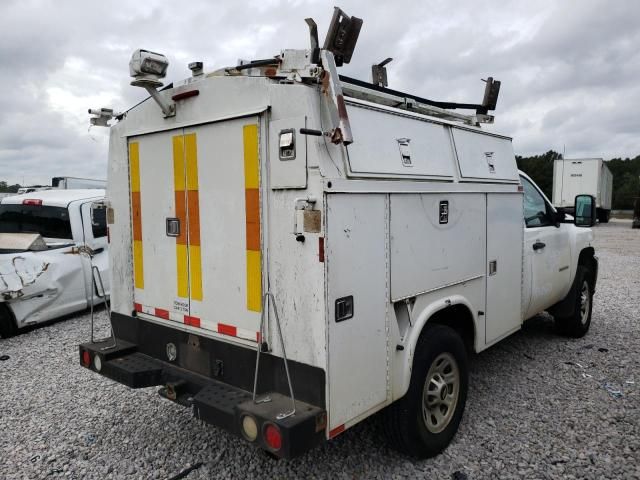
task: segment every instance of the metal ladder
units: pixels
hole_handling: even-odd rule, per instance
[[[114,332],[111,316],[110,303],[106,293],[99,268],[93,264],[92,260],[95,253],[92,249],[87,246],[83,246],[78,249],[79,253],[86,255],[90,263],[92,280],[92,289],[90,298],[91,332],[91,343],[97,343],[94,334],[94,293],[98,298],[103,299],[103,302],[106,306],[111,330],[111,334],[109,338],[113,338],[113,345],[109,345],[101,348],[100,350],[103,351],[109,350],[117,347],[117,341]]]

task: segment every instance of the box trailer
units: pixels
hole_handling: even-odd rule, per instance
[[[92,179],[66,176],[52,177],[52,187],[60,189],[106,189],[106,180],[98,179]]]
[[[285,50],[276,57],[254,61],[204,74],[201,63],[190,64],[194,76],[158,92],[168,62],[164,55],[136,50],[129,65],[134,84],[148,89],[152,97],[118,117],[110,132],[108,206],[111,264],[113,339],[79,345],[79,364],[134,389],[158,385],[163,396],[190,408],[198,418],[224,429],[280,457],[290,458],[336,436],[384,408],[389,440],[400,450],[416,456],[436,455],[451,441],[462,417],[468,387],[468,351],[482,351],[521,328],[523,320],[553,306],[560,326],[568,334],[581,337],[589,328],[597,270],[590,228],[595,210],[592,197],[583,196],[574,223],[567,223],[528,177],[518,172],[510,137],[481,130],[479,123],[493,120],[498,83],[489,79],[481,105],[438,102],[338,75],[336,65],[349,62],[361,21],[336,9],[325,46],[319,49],[315,23],[310,19],[311,49]],[[108,123],[112,109],[99,109],[94,124]]]
[[[597,214],[598,220],[603,223],[608,222],[610,217],[612,197],[613,176],[602,158],[586,158],[582,159],[558,159],[554,161],[552,198],[554,206],[572,211],[576,195],[588,194],[596,197]]]

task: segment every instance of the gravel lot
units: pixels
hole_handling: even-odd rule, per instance
[[[555,335],[550,317],[542,315],[528,322],[523,330],[473,359],[467,410],[453,444],[437,458],[420,462],[405,458],[386,447],[379,419],[373,417],[303,457],[289,462],[276,461],[238,439],[192,418],[190,412],[159,397],[153,389],[132,391],[79,367],[77,357],[77,344],[89,338],[89,316],[85,314],[39,328],[0,343],[0,354],[11,358],[0,362],[0,478],[169,478],[202,461],[202,465],[187,475],[188,480],[211,478],[469,478],[640,478],[640,235],[640,230],[631,230],[629,221],[616,220],[595,228],[600,273],[590,334],[581,340],[567,339]],[[99,313],[102,334],[107,333],[105,311]]]

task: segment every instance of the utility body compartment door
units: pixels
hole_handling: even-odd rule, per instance
[[[248,117],[189,128],[134,137],[129,142],[133,235],[133,255],[136,310],[146,315],[256,342],[258,338],[262,296],[262,249],[261,182],[260,117]]]
[[[491,343],[519,328],[522,322],[522,296],[523,250],[522,200],[522,194],[518,192],[511,194],[487,194],[487,262],[486,319],[485,323],[486,335],[486,343]]]
[[[182,154],[180,152],[180,166],[174,165],[175,139],[182,139],[182,129],[128,138],[131,207],[133,271],[135,310],[155,317],[179,321],[189,314],[189,303],[188,288],[179,288],[189,282],[185,272],[187,249],[186,236],[184,232],[185,214],[184,170]],[[174,237],[167,235],[167,219],[177,219],[181,224]]]
[[[462,181],[476,181],[480,179],[491,181],[508,182],[517,183],[519,178],[511,139],[459,128],[452,128],[453,137],[460,168]]]
[[[388,355],[386,307],[388,303],[387,282],[387,194],[329,194],[327,198],[326,250],[325,267],[327,276],[328,352],[329,419],[330,431],[383,404],[387,398]]]

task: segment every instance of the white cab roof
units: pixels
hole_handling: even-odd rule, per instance
[[[42,200],[42,205],[49,206],[55,206],[66,207],[69,203],[80,200],[95,199],[97,200],[105,197],[105,189],[52,189],[33,192],[24,194],[5,197],[0,199],[0,203],[5,204],[22,204],[25,199],[35,199]]]

